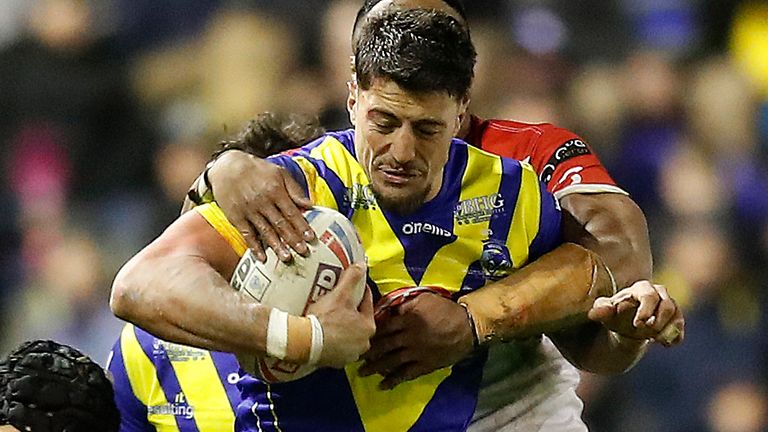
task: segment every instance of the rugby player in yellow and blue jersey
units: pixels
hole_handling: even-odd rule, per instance
[[[386,36],[424,38],[431,43],[410,46],[432,51],[431,55],[418,51],[409,53],[450,78],[444,79],[418,82],[424,94],[409,93],[397,81],[381,80],[367,81],[382,65],[365,63],[377,55],[359,54],[357,89],[351,91],[360,98],[349,101],[358,129],[329,134],[290,154],[270,158],[293,174],[316,205],[334,208],[349,217],[358,229],[368,256],[369,284],[377,295],[384,295],[405,287],[423,286],[441,288],[458,297],[501,277],[560,244],[560,215],[554,199],[539,182],[533,169],[518,162],[486,153],[458,140],[445,140],[455,134],[471,77],[473,49],[451,19],[423,11],[409,11],[382,17],[378,33],[372,32],[365,48],[380,53],[393,49]],[[238,409],[237,431],[276,430],[375,430],[464,430],[473,416],[486,362],[498,362],[493,350],[458,364],[405,383],[390,391],[380,390],[378,376],[360,377],[354,365],[345,370],[323,369],[300,381],[270,385],[251,377],[244,377],[240,384],[245,400]],[[419,101],[397,117],[401,103],[411,97]],[[199,211],[214,224],[215,207],[202,207]],[[413,146],[408,142],[415,135],[433,145]],[[433,45],[459,53],[449,59]],[[399,122],[413,122],[408,131],[400,133]],[[226,237],[233,231],[220,231]]]
[[[235,410],[240,401],[240,394],[236,386],[239,376],[239,367],[236,357],[231,353],[213,352],[164,341],[129,323],[123,330],[110,355],[108,369],[113,377],[117,407],[121,414],[120,432],[158,431],[163,432],[207,432],[230,431],[234,428]],[[256,115],[235,139],[221,142],[223,150],[236,148],[258,156],[265,156],[296,147],[321,135],[324,131],[315,118],[293,113],[287,114],[266,112]]]
[[[232,430],[234,423],[234,409],[240,401],[240,395],[236,385],[239,379],[239,365],[234,355],[229,353],[213,352],[164,341],[129,323],[124,329],[110,356],[108,368],[114,380],[115,398],[121,414],[120,432],[212,432]]]
[[[348,215],[359,230],[369,258],[369,283],[379,295],[418,285],[443,289],[468,305],[479,319],[475,333],[482,343],[505,336],[533,337],[510,344],[478,348],[466,360],[403,384],[390,391],[379,390],[377,377],[361,377],[353,364],[344,370],[324,369],[296,382],[271,385],[247,378],[240,381],[245,400],[238,409],[237,431],[273,430],[466,430],[478,409],[496,411],[520,399],[533,406],[559,395],[555,380],[546,380],[546,389],[520,396],[512,379],[532,357],[553,355],[552,350],[539,351],[540,334],[554,328],[539,325],[548,319],[563,326],[573,323],[570,315],[549,314],[569,290],[566,286],[541,307],[541,284],[531,284],[526,291],[508,290],[524,300],[500,318],[529,327],[526,331],[503,333],[500,320],[489,319],[478,294],[491,287],[482,286],[505,276],[559,243],[560,219],[554,198],[543,189],[530,167],[471,148],[451,137],[456,134],[467,106],[475,54],[467,32],[453,17],[432,11],[412,10],[391,12],[371,21],[356,53],[357,80],[350,85],[349,111],[356,130],[330,134],[294,154],[273,158],[303,183],[316,204],[333,207]],[[115,312],[172,340],[210,348],[228,346],[245,351],[250,343],[263,346],[264,331],[244,315],[242,325],[230,318],[241,306],[218,301],[218,296],[234,297],[209,288],[223,289],[222,276],[173,279],[190,281],[183,292],[161,289],[173,285],[156,269],[202,272],[206,265],[225,277],[231,273],[246,244],[214,203],[182,217],[122,269],[113,286],[113,307]],[[566,418],[563,430],[581,430],[570,421],[581,406],[570,388],[564,387],[559,402],[567,412],[548,412],[543,421]],[[586,315],[594,297],[571,308]],[[167,316],[182,308],[196,311],[194,317]],[[554,363],[534,361],[536,371],[549,372]],[[472,352],[472,336],[468,336],[457,350]],[[496,297],[495,305],[514,305],[513,299]],[[349,327],[350,344],[358,341],[355,327]],[[471,315],[464,329],[465,335],[473,334]],[[527,369],[524,380],[541,377]],[[587,284],[589,294],[602,294]],[[171,296],[160,302],[157,293]],[[328,338],[336,343],[340,334]],[[256,322],[264,324],[263,313]]]

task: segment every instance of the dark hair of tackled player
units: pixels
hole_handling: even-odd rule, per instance
[[[354,61],[357,83],[362,90],[368,90],[375,79],[385,79],[393,82],[404,90],[418,94],[443,92],[459,101],[467,98],[474,76],[476,53],[467,29],[454,18],[446,14],[434,11],[416,10],[405,10],[372,18],[360,29],[359,38],[354,48]],[[412,43],[419,39],[426,43]]]
[[[258,157],[263,158],[291,149],[298,147],[324,134],[326,130],[321,126],[317,117],[295,113],[284,113],[264,112],[256,115],[234,139],[225,140],[220,143],[221,147],[213,156],[215,158],[223,152],[232,149],[241,150]]]

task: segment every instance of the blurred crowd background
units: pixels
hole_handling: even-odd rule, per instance
[[[175,218],[188,185],[201,170],[218,141],[238,131],[255,113],[267,110],[314,113],[331,129],[348,127],[344,105],[349,74],[350,30],[360,0],[0,0],[0,354],[25,339],[44,337],[75,345],[103,363],[122,324],[111,316],[107,303],[110,283],[119,266]],[[627,375],[607,378],[585,375],[581,391],[586,403],[585,416],[593,431],[696,431],[743,432],[768,430],[768,82],[768,2],[713,0],[468,0],[473,37],[480,53],[472,107],[480,116],[559,124],[582,135],[595,149],[616,180],[632,195],[648,217],[655,259],[656,280],[666,284],[686,310],[687,330],[684,345],[668,350],[656,345],[639,365]]]

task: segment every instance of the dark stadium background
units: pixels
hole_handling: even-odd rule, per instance
[[[666,284],[686,310],[687,334],[684,345],[670,350],[655,345],[636,369],[616,378],[585,376],[581,391],[586,403],[586,417],[593,431],[759,431],[768,428],[768,298],[768,3],[715,0],[521,0],[513,1],[469,0],[471,24],[480,55],[473,95],[475,113],[532,122],[552,122],[576,131],[592,144],[617,180],[643,208],[649,220],[657,280]],[[252,114],[266,110],[317,112],[328,128],[347,127],[343,106],[348,75],[349,33],[358,0],[328,0],[0,0],[0,14],[0,354],[26,339],[44,337],[75,345],[103,363],[121,325],[106,306],[110,282],[119,266],[174,218],[187,186],[201,169],[218,140],[238,130]]]

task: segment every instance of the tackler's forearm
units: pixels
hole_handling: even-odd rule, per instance
[[[458,301],[466,305],[474,321],[478,338],[481,343],[528,337],[565,328],[588,321],[587,314],[597,297],[612,296],[616,291],[616,286],[610,271],[598,255],[576,244],[566,243],[522,268],[506,278],[461,297]]]

